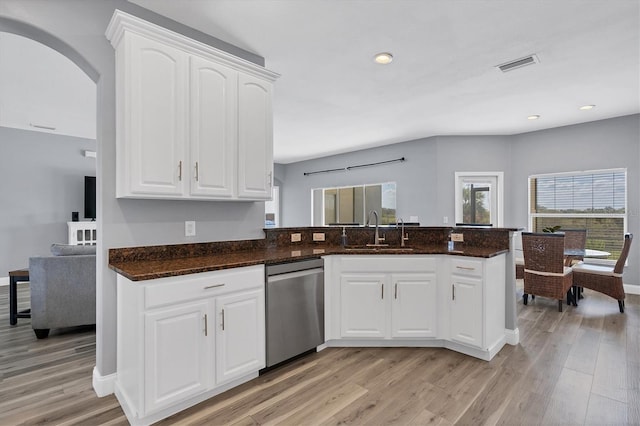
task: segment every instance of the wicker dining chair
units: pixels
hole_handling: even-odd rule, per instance
[[[522,232],[522,242],[524,258],[524,290],[523,301],[524,305],[528,305],[528,295],[552,298],[558,300],[558,310],[562,313],[563,298],[567,297],[567,303],[577,305],[571,291],[573,283],[572,268],[564,266],[564,234]]]
[[[624,314],[624,305],[625,294],[623,284],[623,271],[633,237],[633,234],[626,234],[622,251],[614,267],[609,266],[583,263],[576,264],[573,268],[574,294],[577,287],[587,288],[607,295],[617,300],[620,312]]]
[[[565,238],[564,245],[565,252],[568,250],[573,250],[584,251],[586,249],[587,231],[586,229],[566,229],[559,232],[564,234]],[[584,256],[574,255],[572,255],[569,260],[573,265],[584,259]],[[571,264],[566,266],[572,266]]]

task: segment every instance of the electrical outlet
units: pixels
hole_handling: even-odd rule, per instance
[[[313,241],[325,241],[325,233],[313,233]]]
[[[292,233],[291,236],[291,242],[300,242],[301,240],[301,233]]]
[[[196,222],[194,221],[185,221],[185,236],[189,237],[190,236],[195,236],[196,234]]]
[[[451,233],[451,240],[455,242],[464,242],[464,238],[462,233]]]

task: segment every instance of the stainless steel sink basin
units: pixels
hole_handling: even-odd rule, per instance
[[[345,247],[345,251],[352,251],[375,252],[409,252],[414,250],[410,247],[393,247],[385,246],[377,245],[379,246],[369,245],[364,246],[349,246]]]

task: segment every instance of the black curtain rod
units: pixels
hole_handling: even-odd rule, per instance
[[[307,176],[315,174],[332,172],[341,171],[348,171],[353,169],[374,166],[397,162],[404,162],[406,158],[402,157],[401,158],[366,164],[350,166],[342,168],[330,169],[323,170],[310,172],[304,172],[304,176]]]

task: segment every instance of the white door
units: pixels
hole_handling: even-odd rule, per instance
[[[483,346],[482,334],[483,328],[483,309],[482,286],[482,280],[477,278],[462,277],[456,275],[452,275],[451,284],[451,307],[450,311],[451,339],[467,344],[479,347]]]
[[[132,34],[130,38],[129,61],[130,67],[126,70],[124,80],[124,103],[123,116],[118,118],[124,120],[125,136],[129,138],[125,143],[129,148],[128,154],[123,157],[129,176],[129,189],[132,194],[151,195],[167,195],[178,196],[183,194],[187,171],[185,161],[187,107],[186,102],[187,78],[187,57],[185,52]]]
[[[156,411],[208,389],[210,373],[207,361],[210,357],[208,350],[206,334],[211,327],[212,322],[207,317],[208,302],[204,301],[186,304],[145,314],[145,375],[145,402],[143,415]]]
[[[265,367],[265,306],[263,290],[257,290],[216,298],[216,384],[222,384],[258,370]]]
[[[436,307],[436,274],[393,274],[391,278],[392,289],[392,337],[436,337],[436,320],[437,316]]]
[[[382,274],[371,274],[350,273],[341,275],[341,334],[342,338],[357,337],[381,338],[386,337],[386,298],[388,297],[385,293],[386,276]]]
[[[460,223],[482,225],[491,225],[495,227],[499,227],[503,226],[503,198],[503,172],[455,172],[455,219],[456,223]]]
[[[191,195],[229,198],[234,196],[237,146],[237,72],[227,67],[193,55],[190,59],[190,140],[191,154],[190,159]]]
[[[272,83],[252,76],[240,73],[238,79],[238,194],[240,198],[265,200],[271,198],[271,190],[273,175],[273,127],[272,104]]]

